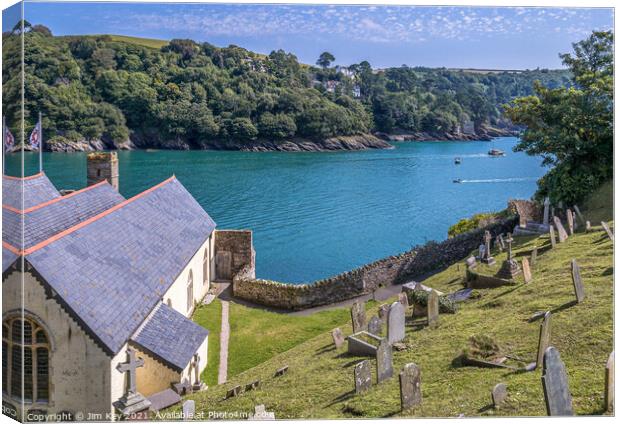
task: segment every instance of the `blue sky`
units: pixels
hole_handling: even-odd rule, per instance
[[[266,53],[279,48],[293,53],[304,63],[314,63],[321,52],[327,50],[334,54],[337,64],[349,64],[367,60],[375,67],[399,66],[405,64],[412,66],[532,69],[538,67],[557,68],[562,66],[557,53],[571,51],[571,43],[585,38],[593,29],[613,29],[613,10],[609,8],[515,8],[459,7],[317,5],[182,4],[132,3],[62,3],[26,2],[24,9],[27,21],[46,25],[57,35],[110,33],[163,39],[188,38],[221,46],[235,44],[257,52]],[[4,31],[14,21],[5,13]]]

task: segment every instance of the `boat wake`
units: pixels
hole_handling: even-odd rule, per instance
[[[522,178],[510,178],[488,179],[470,179],[472,180],[465,179],[459,181],[462,183],[497,183],[514,182],[535,181],[539,178],[531,177],[524,177]]]

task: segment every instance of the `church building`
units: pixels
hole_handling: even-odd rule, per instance
[[[79,419],[110,420],[117,414],[127,415],[144,410],[184,391],[204,388],[199,376],[207,365],[208,330],[193,322],[190,317],[209,289],[214,276],[214,247],[215,223],[192,196],[174,176],[128,199],[118,193],[118,166],[115,153],[98,153],[89,158],[88,175],[89,187],[62,195],[43,172],[23,178],[3,176],[2,199],[3,216],[2,253],[3,289],[2,342],[2,392],[5,415],[15,410],[16,418],[25,419],[28,414],[55,415]]]

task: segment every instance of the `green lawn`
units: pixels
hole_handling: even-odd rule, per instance
[[[220,300],[216,299],[209,305],[200,305],[195,311],[192,318],[195,322],[209,330],[208,353],[207,368],[202,372],[201,379],[209,386],[217,386],[219,361],[220,347],[221,315],[222,306]]]
[[[169,44],[169,42],[165,40],[147,38],[135,37],[120,35],[109,35],[113,41],[117,41],[129,43],[152,48],[158,49]]]

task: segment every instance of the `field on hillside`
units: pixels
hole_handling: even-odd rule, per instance
[[[323,418],[421,416],[532,415],[545,415],[545,409],[539,370],[527,373],[501,369],[486,369],[456,366],[451,363],[473,334],[484,334],[492,337],[503,347],[503,352],[532,361],[536,353],[539,322],[527,322],[534,313],[549,310],[553,311],[551,342],[559,350],[567,368],[575,411],[579,414],[601,414],[602,408],[604,365],[612,349],[613,331],[613,274],[612,243],[599,226],[591,234],[579,233],[551,251],[547,235],[537,238],[517,238],[516,255],[518,259],[529,254],[534,246],[539,247],[539,260],[533,270],[533,283],[480,291],[481,298],[463,303],[455,315],[441,314],[440,327],[435,330],[417,326],[409,319],[407,327],[407,351],[394,352],[394,368],[397,373],[406,363],[415,362],[422,369],[422,390],[424,398],[422,406],[412,411],[400,412],[399,386],[397,376],[361,395],[355,395],[353,388],[353,365],[364,358],[349,356],[345,349],[335,350],[328,331],[232,378],[227,384],[210,388],[207,392],[189,396],[197,401],[197,411],[252,411],[255,404],[263,404],[279,418]],[[464,272],[463,264],[456,264],[426,280],[425,284],[446,292],[459,289]],[[580,264],[587,297],[583,304],[573,305],[574,296],[570,273],[570,261],[574,257]],[[499,410],[489,409],[491,388],[501,381],[508,385],[509,394],[507,406]],[[238,398],[222,401],[226,390],[237,384],[245,384],[257,378],[263,381],[259,390],[243,394]],[[289,374],[273,379],[273,372],[283,365],[290,365]],[[269,336],[274,340],[287,336],[285,332]],[[495,254],[499,265],[506,254]],[[343,329],[346,335],[352,332],[348,323]],[[374,306],[368,310],[369,315],[377,311]],[[244,349],[252,351],[252,344],[247,344]]]
[[[113,41],[117,41],[129,43],[152,48],[158,49],[169,44],[167,40],[154,39],[128,36],[120,35],[109,35]]]

